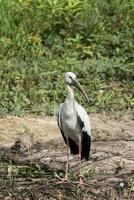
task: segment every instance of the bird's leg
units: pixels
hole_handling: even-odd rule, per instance
[[[64,180],[68,180],[68,173],[69,165],[70,153],[70,149],[67,141],[67,157],[66,170]]]
[[[79,155],[78,153],[79,161],[79,185],[78,186],[82,185],[83,181],[82,179],[81,168],[81,140],[79,140]]]
[[[81,158],[81,140],[79,140],[79,155],[78,153],[79,159],[79,182],[78,187],[80,187],[82,185],[88,185],[84,182],[83,178],[84,179],[83,175],[82,174],[81,167],[82,163]]]
[[[69,165],[70,151],[69,144],[67,140],[67,156],[66,169],[64,178],[61,178],[57,175],[56,175],[58,179],[59,177],[60,181],[61,182],[57,182],[59,183],[57,184],[65,182],[69,182],[68,179],[68,173]]]

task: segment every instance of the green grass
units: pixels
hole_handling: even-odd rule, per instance
[[[2,69],[0,75],[2,81],[1,84],[1,104],[0,108],[1,113],[8,113],[18,115],[20,115],[26,112],[29,112],[37,114],[41,114],[45,113],[54,115],[56,112],[58,104],[62,102],[66,95],[66,91],[64,81],[64,71],[74,71],[78,76],[81,83],[85,89],[89,97],[90,97],[94,100],[89,105],[85,104],[89,112],[90,111],[114,111],[127,109],[133,106],[132,86],[133,86],[132,78],[132,74],[131,65],[129,65],[124,69],[119,60],[115,61],[104,58],[98,60],[94,59],[87,59],[84,61],[78,60],[76,56],[73,55],[69,57],[63,56],[63,58],[58,57],[58,59],[53,58],[47,59],[42,57],[38,60],[34,59],[25,62],[21,60],[19,62],[15,60],[17,59],[8,60],[8,65],[2,64],[0,67]],[[76,97],[83,105],[85,103],[77,92]]]
[[[63,101],[66,94],[63,76],[64,72],[68,71],[72,71],[77,74],[81,83],[87,92],[88,96],[92,98],[93,102],[84,105],[89,112],[111,111],[113,112],[131,109],[133,106],[133,96],[134,58],[133,32],[134,0],[127,1],[123,0],[104,1],[100,0],[95,1],[79,0],[27,0],[1,0],[0,3],[0,91],[0,115],[8,113],[15,115],[22,115],[23,113],[46,114],[55,115],[59,103]],[[83,104],[85,103],[77,93],[76,98]]]

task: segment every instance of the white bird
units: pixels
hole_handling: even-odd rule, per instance
[[[72,72],[66,72],[65,75],[65,81],[67,85],[67,89],[68,93],[66,98],[64,102],[60,106],[57,118],[58,125],[62,134],[64,140],[67,146],[67,162],[65,176],[63,180],[68,180],[68,176],[69,160],[70,154],[74,154],[74,155],[78,154],[79,158],[79,166],[80,174],[79,185],[83,184],[83,181],[81,171],[81,161],[84,157],[87,160],[89,160],[90,151],[91,143],[91,128],[90,124],[89,117],[84,108],[80,105],[79,105],[75,99],[74,94],[74,89],[75,87],[79,89],[80,93],[85,97],[88,102],[89,100],[84,90],[81,86],[77,79],[75,74]]]

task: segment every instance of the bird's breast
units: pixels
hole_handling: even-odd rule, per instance
[[[76,117],[73,113],[69,115],[67,115],[65,114],[64,120],[65,118],[64,122],[65,126],[72,130],[75,129],[76,129],[77,119],[76,121]]]
[[[81,132],[80,129],[78,122],[77,114],[75,110],[75,103],[74,101],[70,102],[72,101],[69,102],[67,98],[65,102],[66,103],[64,103],[62,115],[62,119],[64,119],[62,123],[63,129],[66,136],[72,138],[73,140],[75,136],[76,139],[77,137],[80,133]]]
[[[81,132],[81,131],[78,124],[77,117],[76,115],[72,114],[72,115],[64,117],[64,123],[61,124],[63,124],[63,128],[65,136],[68,137],[72,138],[74,141],[78,141],[79,136],[80,138]]]

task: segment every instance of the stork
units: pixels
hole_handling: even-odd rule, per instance
[[[60,105],[57,117],[57,122],[62,135],[65,142],[67,146],[67,160],[65,176],[63,180],[64,181],[68,181],[68,176],[69,162],[70,154],[74,155],[78,154],[79,162],[79,186],[83,184],[84,183],[83,181],[81,169],[81,160],[84,159],[89,160],[90,151],[91,143],[91,128],[90,124],[89,117],[84,108],[80,105],[78,103],[75,99],[74,94],[74,88],[78,88],[81,94],[87,101],[88,102],[89,100],[84,90],[81,86],[77,79],[75,74],[72,72],[66,72],[65,75],[65,82],[67,85],[67,92],[68,90],[67,96],[64,102]]]

